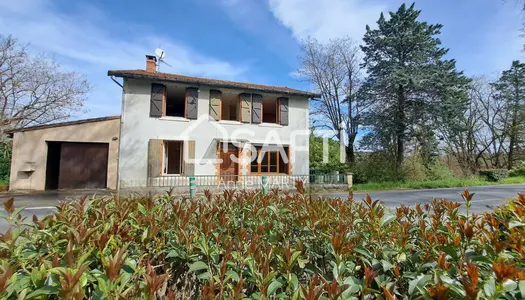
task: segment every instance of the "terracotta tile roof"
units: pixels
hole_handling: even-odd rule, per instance
[[[108,70],[108,76],[142,79],[149,79],[167,81],[189,84],[205,85],[218,87],[244,89],[253,91],[277,93],[287,94],[301,96],[306,96],[312,98],[319,98],[320,95],[310,92],[279,86],[273,86],[240,82],[194,77],[168,73],[154,72],[149,72],[142,70]]]
[[[118,119],[121,117],[119,116],[106,116],[108,117],[103,117],[86,119],[71,121],[56,123],[48,124],[33,126],[6,131],[6,133],[10,134],[11,133],[27,131],[44,129],[51,128],[66,126],[72,125],[76,125],[94,122],[98,122]]]

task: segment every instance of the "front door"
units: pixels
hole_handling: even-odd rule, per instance
[[[238,178],[238,163],[234,162],[232,158],[237,158],[238,154],[237,148],[233,146],[229,146],[227,152],[223,152],[221,147],[220,156],[221,160],[222,158],[222,162],[220,165],[220,172],[221,182],[236,182]]]

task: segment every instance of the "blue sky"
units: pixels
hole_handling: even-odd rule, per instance
[[[162,66],[161,71],[181,74],[286,86],[309,89],[309,85],[292,76],[298,65],[299,41],[311,35],[321,41],[347,35],[360,42],[366,24],[374,25],[381,11],[395,10],[404,1],[378,0],[180,0],[175,1],[99,0],[84,1],[46,0],[0,0],[0,34],[12,34],[24,43],[30,43],[30,50],[52,56],[66,68],[85,74],[93,87],[86,103],[87,112],[77,118],[116,115],[120,113],[121,89],[106,76],[107,69],[142,69],[145,65],[145,54],[153,52],[155,48],[162,47],[167,53],[166,59],[173,67]],[[421,20],[444,24],[441,39],[450,50],[449,56],[457,60],[458,68],[470,75],[487,75],[494,78],[502,70],[508,67],[513,59],[523,59],[522,45],[525,40],[520,37],[523,19],[519,5],[511,0],[504,3],[500,0],[416,0],[416,7],[422,10]]]

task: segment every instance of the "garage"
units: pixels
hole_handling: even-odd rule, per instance
[[[29,127],[12,131],[13,145],[10,180],[10,190],[104,189],[113,189],[117,188],[120,116],[112,116]]]
[[[105,188],[107,185],[107,171],[108,165],[109,143],[85,143],[63,142],[48,142],[48,154],[46,170],[46,189],[78,189]]]

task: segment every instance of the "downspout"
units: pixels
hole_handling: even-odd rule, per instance
[[[115,82],[116,84],[122,88],[122,95],[121,110],[121,114],[119,124],[119,132],[118,145],[117,166],[117,187],[116,185],[117,191],[117,197],[120,198],[120,155],[122,131],[122,127],[123,121],[122,122],[123,117],[124,107],[124,98],[125,96],[123,84],[122,84],[116,80],[114,76],[110,76],[111,80]]]

